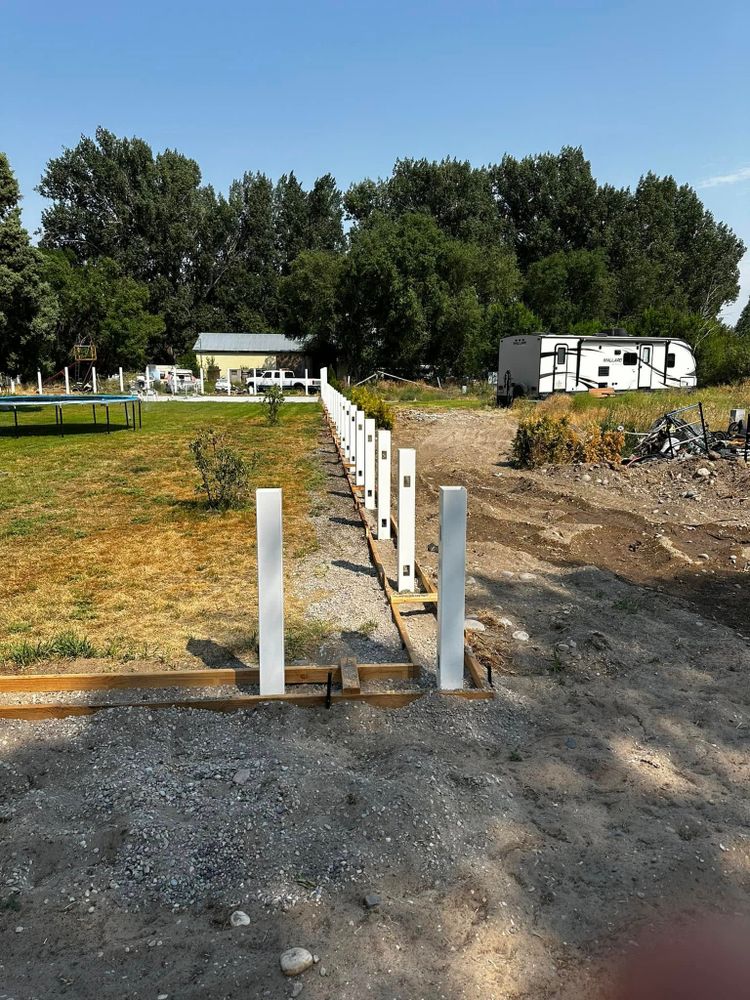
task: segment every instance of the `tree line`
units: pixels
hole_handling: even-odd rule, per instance
[[[696,349],[703,381],[724,381],[750,373],[750,304],[733,329],[719,319],[722,308],[737,298],[743,244],[727,225],[713,218],[690,186],[648,172],[633,190],[598,183],[580,147],[475,167],[463,160],[397,160],[389,177],[359,181],[343,192],[329,173],[305,190],[292,171],[275,181],[260,172],[247,172],[224,194],[203,183],[197,162],[172,149],[157,154],[140,138],[120,138],[103,128],[49,161],[37,189],[46,199],[38,248],[21,226],[18,186],[5,156],[0,153],[0,372],[30,374],[40,365],[49,373],[63,367],[76,340],[90,337],[97,345],[101,368],[141,368],[148,359],[192,363],[191,347],[199,331],[279,331],[308,341],[317,360],[358,375],[380,368],[412,375],[428,368],[442,374],[479,375],[494,367],[499,338],[538,330],[582,334],[621,325],[632,334],[686,339]]]

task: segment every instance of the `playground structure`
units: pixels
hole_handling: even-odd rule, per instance
[[[138,396],[125,394],[121,395],[93,394],[79,395],[16,395],[0,396],[0,412],[10,412],[13,416],[13,430],[16,437],[20,436],[19,413],[49,409],[54,410],[55,424],[61,437],[65,435],[64,409],[68,407],[92,407],[93,426],[98,426],[97,407],[104,409],[104,425],[107,434],[113,427],[110,416],[110,408],[122,406],[125,419],[125,429],[134,429],[142,427],[142,417],[141,402]]]
[[[259,667],[164,671],[158,672],[18,675],[0,677],[0,693],[32,692],[170,689],[170,701],[98,701],[91,703],[55,702],[0,706],[0,718],[36,719],[83,715],[114,707],[188,707],[219,711],[255,708],[267,701],[285,701],[305,707],[330,706],[339,702],[362,701],[381,707],[401,707],[434,690],[424,673],[401,611],[419,604],[437,616],[438,634],[437,690],[442,694],[472,699],[494,698],[489,670],[486,676],[472,652],[465,647],[464,587],[467,498],[463,487],[440,487],[440,563],[437,589],[415,559],[413,506],[415,494],[413,453],[399,456],[401,473],[398,492],[398,522],[390,513],[390,432],[380,431],[380,484],[375,482],[374,426],[326,382],[324,371],[322,381],[326,428],[331,431],[355,508],[361,520],[370,554],[407,656],[407,662],[360,664],[350,657],[333,664],[285,665],[282,490],[260,488],[256,493]],[[401,580],[398,591],[391,586],[372,527],[373,509],[379,512],[378,534],[384,536],[383,521],[389,531],[383,540],[397,549]],[[174,698],[175,688],[206,688],[226,684],[258,685],[258,692],[219,698]],[[371,492],[358,486],[356,480],[359,469],[367,472]],[[363,427],[358,446],[355,435],[359,424]],[[384,690],[382,681],[394,682]]]

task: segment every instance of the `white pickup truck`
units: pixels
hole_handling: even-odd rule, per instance
[[[300,377],[291,370],[265,370],[247,378],[246,383],[248,391],[252,394],[262,393],[272,386],[278,386],[283,390],[297,390],[309,393],[318,393],[320,389],[320,379]]]

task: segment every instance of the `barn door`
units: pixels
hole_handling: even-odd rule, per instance
[[[638,388],[650,388],[652,385],[652,377],[654,370],[653,345],[641,344],[639,348],[638,383]]]
[[[555,346],[553,358],[553,391],[565,391],[567,388],[567,376],[568,354],[567,344],[559,344]]]

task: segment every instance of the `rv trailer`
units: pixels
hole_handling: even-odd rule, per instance
[[[697,384],[695,359],[691,348],[685,341],[672,339],[629,337],[625,330],[615,329],[588,336],[559,335],[543,333],[501,339],[499,347],[497,394],[498,403],[508,405],[519,395],[544,397],[554,392],[585,392],[591,389],[612,389],[616,391],[693,387]]]

